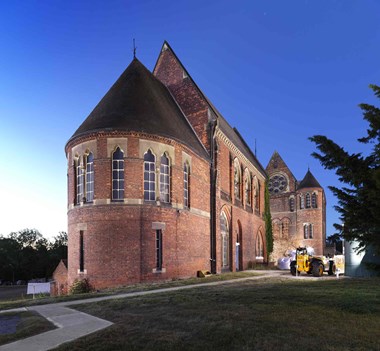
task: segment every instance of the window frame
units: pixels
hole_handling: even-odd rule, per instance
[[[118,145],[112,154],[112,160],[111,158],[112,166],[112,186],[111,195],[112,201],[116,202],[120,202],[124,201],[124,187],[125,183],[124,152]]]
[[[188,162],[186,160],[184,163],[183,171],[184,177],[183,182],[184,180],[184,206],[185,208],[189,208],[190,206],[190,199],[189,194],[190,196],[189,187],[189,182],[190,170],[190,166]]]
[[[160,159],[160,202],[166,203],[170,203],[171,201],[171,197],[170,195],[171,189],[170,185],[171,181],[171,174],[170,176],[171,170],[171,166],[170,159],[166,152],[164,153],[163,153]],[[167,163],[162,162],[167,160]]]
[[[156,201],[156,164],[156,157],[149,148],[144,155],[143,169],[144,179],[143,177],[144,187],[143,189],[144,193],[144,201]]]
[[[85,197],[86,203],[92,203],[94,200],[94,179],[95,181],[94,172],[94,156],[92,152],[88,152],[85,156],[86,163],[85,174],[85,194],[82,195]]]

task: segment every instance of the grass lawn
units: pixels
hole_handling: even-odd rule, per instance
[[[164,282],[150,283],[145,283],[103,290],[85,294],[70,295],[53,297],[42,295],[36,295],[36,299],[32,299],[32,295],[24,295],[23,298],[17,298],[16,294],[3,299],[0,298],[0,310],[5,310],[15,308],[37,305],[55,303],[75,300],[87,298],[98,297],[145,290],[153,290],[163,288],[206,283],[216,281],[228,280],[242,278],[246,278],[259,275],[261,274],[250,271],[245,271],[241,272],[234,272],[217,275],[212,275],[206,278],[194,278],[173,280]]]
[[[42,333],[56,328],[53,324],[35,312],[25,311],[26,312],[8,313],[0,314],[0,325],[2,321],[3,322],[13,326],[15,323],[15,331],[9,330],[12,332],[9,334],[3,334],[4,330],[1,327],[0,338],[0,345],[2,345],[24,338]]]
[[[134,298],[113,300],[76,306],[74,308],[116,323],[111,327],[58,348],[58,350],[234,350],[268,350],[272,351],[301,350],[380,350],[380,279],[347,279],[314,281],[273,278],[256,281],[248,281],[232,284],[200,288]]]

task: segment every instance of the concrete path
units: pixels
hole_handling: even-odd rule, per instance
[[[170,292],[174,291],[226,284],[231,284],[239,282],[257,280],[270,277],[280,277],[294,279],[301,279],[304,277],[294,277],[290,275],[288,271],[256,271],[262,275],[224,281],[220,281],[182,286],[130,293],[72,301],[50,304],[0,311],[0,313],[17,312],[29,310],[37,312],[53,323],[58,328],[41,334],[0,346],[0,351],[43,351],[52,349],[64,343],[72,341],[81,337],[95,332],[105,328],[113,324],[113,323],[67,307],[87,303],[91,303],[108,300],[122,298],[126,298]],[[317,278],[307,277],[308,280],[317,280],[322,278]]]

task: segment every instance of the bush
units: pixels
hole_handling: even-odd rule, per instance
[[[75,280],[71,287],[70,288],[70,294],[79,294],[88,293],[94,291],[94,289],[87,278],[80,280]]]

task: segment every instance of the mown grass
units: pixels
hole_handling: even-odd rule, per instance
[[[12,312],[0,314],[0,318],[5,316],[9,317],[16,316],[20,318],[20,322],[17,326],[16,332],[11,334],[0,334],[0,345],[2,345],[21,339],[42,333],[56,328],[55,326],[43,317],[38,314],[38,313],[30,311],[26,311],[24,312]]]
[[[114,325],[102,331],[62,346],[57,350],[245,350],[279,350],[283,351],[292,350],[380,350],[380,279],[349,279],[314,281],[273,278],[254,281],[237,282],[233,284],[213,286],[134,298],[112,300],[77,306],[82,311],[112,321]]]
[[[55,297],[36,295],[36,299],[32,299],[30,294],[24,297],[24,298],[4,300],[0,300],[0,310],[5,310],[22,307],[71,301],[96,297],[106,296],[131,292],[153,290],[163,288],[180,286],[206,283],[216,281],[220,281],[251,277],[260,274],[250,271],[245,271],[243,272],[234,272],[217,275],[212,275],[206,278],[197,278],[181,279],[155,283],[146,283],[117,287],[119,288],[106,289],[89,293],[74,295],[59,296]]]

